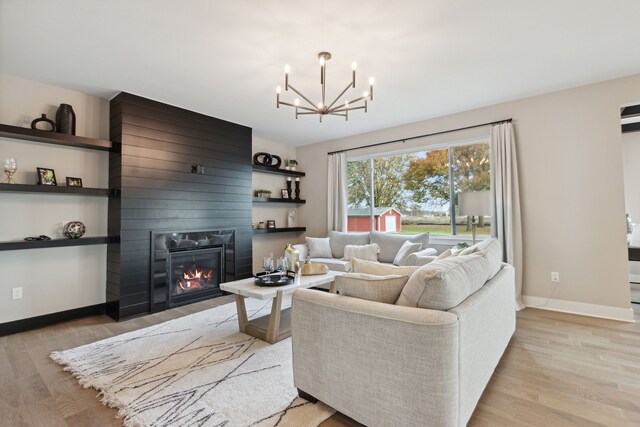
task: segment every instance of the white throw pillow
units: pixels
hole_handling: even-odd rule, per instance
[[[394,259],[393,264],[397,266],[404,266],[408,257],[413,253],[420,251],[422,247],[422,243],[414,243],[409,241],[405,241],[399,250]]]
[[[335,278],[337,292],[342,296],[346,296],[389,304],[393,304],[398,298],[409,277],[405,275],[393,275],[381,276],[365,274],[359,274],[349,273]]]
[[[353,258],[350,263],[350,272],[355,273],[362,273],[382,276],[391,275],[404,275],[411,276],[420,266],[395,266],[372,261],[362,260],[357,258]]]
[[[377,257],[380,250],[379,246],[376,244],[370,244],[368,245],[346,245],[344,249],[344,258],[341,259],[348,261],[355,258],[372,261],[377,261]]]
[[[306,240],[309,251],[309,258],[332,258],[332,254],[330,244],[330,238],[318,238],[306,237]]]
[[[436,260],[444,259],[449,257],[452,256],[456,256],[452,254],[452,249],[447,249],[447,250],[443,252],[439,255],[436,258]]]

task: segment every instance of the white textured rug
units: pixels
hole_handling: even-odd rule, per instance
[[[335,412],[322,403],[312,404],[298,397],[293,384],[291,346],[291,340],[287,339],[272,345],[238,332],[235,303],[226,305],[69,350],[51,353],[51,358],[61,364],[77,378],[82,386],[96,388],[103,404],[119,409],[118,414],[128,426],[316,426]],[[270,311],[272,301],[246,299],[249,317],[260,317]]]

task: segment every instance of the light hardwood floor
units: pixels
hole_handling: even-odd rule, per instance
[[[565,425],[588,426],[595,425],[618,426],[640,425],[640,323],[625,323],[526,308],[517,314],[517,331],[481,399],[469,424],[473,426],[561,426]],[[119,323],[105,316],[95,316],[28,332],[0,337],[0,426],[120,426],[115,410],[99,404],[95,390],[82,388],[71,376],[47,357],[51,351],[71,348],[233,301],[231,295]],[[321,427],[354,426],[360,425],[339,413],[323,423]],[[640,321],[640,306],[634,305],[636,321]]]

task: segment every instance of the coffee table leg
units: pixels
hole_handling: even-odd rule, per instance
[[[272,307],[271,314],[269,320],[268,328],[266,336],[266,341],[272,344],[276,342],[280,327],[281,308],[283,295],[283,291],[277,291],[277,295],[272,302]]]
[[[236,294],[235,297],[237,310],[237,314],[240,332],[245,333],[245,329],[248,322],[247,313],[244,299],[246,298],[241,295]]]

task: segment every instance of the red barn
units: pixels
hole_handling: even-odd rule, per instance
[[[376,231],[387,232],[401,232],[401,220],[402,214],[391,207],[378,207],[373,209],[374,219],[374,227]],[[370,208],[348,209],[348,226],[347,230],[351,232],[363,232],[371,230],[370,223],[370,217],[371,215]]]

